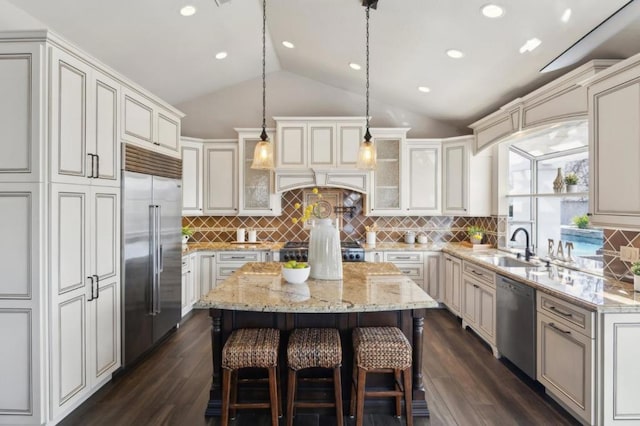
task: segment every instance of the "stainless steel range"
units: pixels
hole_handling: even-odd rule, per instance
[[[308,261],[308,242],[287,242],[281,250],[280,248],[280,261],[285,262],[291,260],[304,261]],[[344,262],[364,262],[364,250],[357,242],[341,242],[341,246],[342,258]]]

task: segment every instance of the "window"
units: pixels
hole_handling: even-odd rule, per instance
[[[585,121],[568,126],[559,126],[548,133],[532,135],[526,139],[512,143],[509,154],[509,227],[508,232],[511,236],[516,228],[523,227],[529,232],[536,254],[545,257],[548,253],[549,240],[553,240],[553,251],[557,250],[559,241],[573,243],[572,257],[583,257],[593,260],[602,260],[603,230],[592,228],[578,228],[574,223],[574,218],[585,215],[588,211],[588,191],[589,169],[587,138]],[[554,192],[553,183],[558,175],[558,170],[563,177],[570,173],[575,173],[579,179],[575,193]],[[524,247],[525,243],[524,235],[519,233],[515,242],[508,241],[512,247]]]

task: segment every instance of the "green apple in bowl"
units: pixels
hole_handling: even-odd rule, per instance
[[[303,283],[308,279],[310,272],[310,268],[308,264],[304,262],[298,262],[294,260],[287,262],[283,264],[282,274],[284,278],[288,283],[295,284],[299,284]]]

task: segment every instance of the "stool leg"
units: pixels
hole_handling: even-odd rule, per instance
[[[278,416],[280,419],[283,415],[282,395],[281,390],[281,384],[277,382],[277,388],[278,408]],[[277,378],[281,378],[280,369],[279,364],[276,368],[276,376]]]
[[[343,426],[343,420],[344,412],[343,414],[342,394],[341,371],[340,366],[336,366],[333,371],[334,390],[335,396],[336,414],[337,426]]]
[[[231,377],[230,398],[230,419],[235,419],[237,412],[235,405],[237,402],[237,390],[238,370],[233,370],[229,372]]]
[[[401,370],[397,369],[394,369],[394,387],[396,391],[400,392],[401,390]],[[402,397],[403,396],[399,393],[395,395],[396,414],[396,418],[400,418],[402,414],[401,405]]]
[[[357,369],[356,364],[354,358],[353,369],[352,377],[351,384],[352,384],[351,389],[350,400],[349,415],[352,419],[355,415],[356,405],[357,383]]]
[[[405,391],[405,396],[406,418],[407,416],[406,422],[407,426],[413,426],[412,400],[412,368],[410,367],[404,370],[404,378],[403,382]]]
[[[274,366],[268,368],[269,393],[270,397],[270,408],[271,414],[272,426],[278,426],[278,401],[277,390],[276,367]]]
[[[364,401],[366,385],[366,377],[367,371],[359,367],[358,368],[357,391],[357,402],[356,422],[356,426],[363,426],[364,406]]]
[[[294,410],[294,402],[296,390],[296,383],[297,375],[296,371],[292,369],[288,369],[288,378],[287,401],[287,413],[286,411],[287,419],[287,426],[293,426]]]
[[[229,406],[230,392],[231,380],[231,376],[232,372],[225,368],[223,368],[222,383],[222,405],[221,422],[221,426],[228,426]]]

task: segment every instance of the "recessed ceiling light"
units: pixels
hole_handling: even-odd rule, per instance
[[[226,51],[222,51],[217,53],[216,52],[215,58],[220,60],[226,58],[228,55]]]
[[[572,12],[573,11],[569,8],[563,12],[563,13],[561,17],[562,22],[566,23],[570,20]]]
[[[454,49],[450,49],[446,51],[446,53],[450,58],[459,59],[463,57],[464,57],[464,53],[458,50]]]
[[[481,8],[482,13],[485,17],[492,18],[496,18],[500,17],[504,15],[504,9],[501,7],[495,4],[487,4]]]
[[[360,65],[356,63],[352,62],[353,63],[349,63],[349,67],[353,69],[354,70],[361,70],[361,65]]]
[[[283,41],[282,44],[285,47],[291,49],[295,47],[295,45],[291,42],[287,41]]]
[[[195,7],[191,5],[186,5],[188,6],[185,6],[180,9],[180,14],[185,17],[194,15],[196,13],[196,9]]]
[[[541,43],[541,41],[537,38],[534,38],[527,40],[525,44],[519,49],[520,53],[523,54],[527,52],[530,52],[537,48]]]
[[[418,89],[420,92],[427,93],[428,93],[432,90],[428,87],[424,86],[419,86]]]

